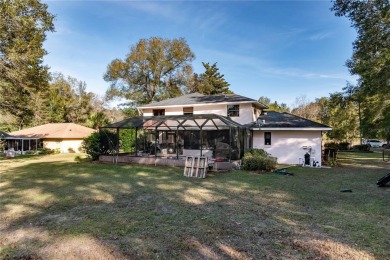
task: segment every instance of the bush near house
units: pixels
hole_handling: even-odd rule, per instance
[[[243,167],[241,167],[245,170],[256,171],[271,171],[276,168],[277,160],[277,158],[273,157],[271,157],[269,153],[268,153],[262,149],[251,149],[245,153],[243,158],[242,161]]]
[[[91,160],[98,160],[99,156],[105,154],[111,154],[113,153],[115,149],[115,145],[117,144],[117,138],[116,134],[106,130],[100,130],[99,132],[95,132],[93,133],[89,136],[85,138],[84,139],[82,145],[83,150],[93,159]]]
[[[40,154],[47,155],[52,154],[56,154],[60,153],[60,150],[59,149],[57,150],[50,149],[50,148],[43,147],[39,149],[38,152]]]
[[[361,144],[363,145],[354,145],[352,148],[352,150],[359,151],[370,151],[370,146],[366,144]]]
[[[329,142],[331,143],[327,143],[324,145],[326,149],[327,148],[339,150],[349,150],[350,144],[349,142],[342,142],[338,143],[334,142]]]

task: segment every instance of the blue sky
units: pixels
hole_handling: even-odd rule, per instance
[[[116,58],[123,59],[133,45],[140,39],[155,36],[171,39],[181,37],[185,38],[196,58],[192,64],[196,73],[204,72],[202,62],[217,63],[220,71],[231,85],[230,89],[238,94],[257,99],[261,96],[269,97],[273,101],[283,102],[293,106],[296,97],[304,95],[310,100],[342,90],[347,81],[355,82],[344,64],[352,53],[352,43],[357,35],[347,19],[336,17],[330,10],[331,3],[326,1],[162,1],[45,1],[49,7],[49,11],[56,15],[56,33],[49,33],[44,46],[49,53],[45,58],[45,63],[50,66],[52,72],[60,72],[86,82],[88,91],[103,95],[109,84],[102,79],[109,63]]]

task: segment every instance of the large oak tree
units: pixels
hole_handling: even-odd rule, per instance
[[[134,105],[146,104],[154,101],[158,101],[170,97],[182,95],[185,84],[187,72],[192,69],[190,63],[195,57],[184,38],[170,40],[157,37],[153,37],[149,39],[142,39],[130,48],[130,53],[126,55],[125,59],[114,59],[108,66],[104,79],[112,84],[106,94],[112,98],[118,97],[127,99]]]

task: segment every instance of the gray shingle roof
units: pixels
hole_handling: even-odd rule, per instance
[[[283,113],[274,111],[265,111],[265,113],[261,115],[258,119],[260,123],[260,128],[264,129],[265,128],[287,128],[285,129],[292,128],[330,128],[329,126],[322,124],[297,116],[284,112]],[[245,126],[253,128],[259,128],[259,125],[257,125],[257,122],[253,122]]]
[[[167,106],[173,106],[202,104],[225,103],[238,103],[242,102],[249,103],[253,103],[262,108],[268,108],[264,105],[255,100],[250,98],[235,94],[208,95],[204,95],[199,93],[193,93],[174,98],[167,99],[162,101],[149,104],[139,107],[140,108],[160,107]]]

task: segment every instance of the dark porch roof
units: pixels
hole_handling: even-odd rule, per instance
[[[2,131],[0,131],[0,139],[7,140],[34,140],[39,139],[41,138],[32,137],[28,137],[18,136],[10,135]]]
[[[195,115],[169,115],[163,116],[135,117],[131,117],[115,123],[102,127],[103,128],[126,129],[132,128],[137,129],[143,128],[144,129],[153,129],[157,128],[160,130],[168,129],[169,130],[195,130],[206,129],[204,130],[218,129],[216,130],[233,127],[238,128],[242,128],[243,126],[233,121],[227,117],[222,116],[214,114],[197,114]]]
[[[12,136],[10,136],[10,135],[2,131],[0,131],[0,139],[7,139]]]

